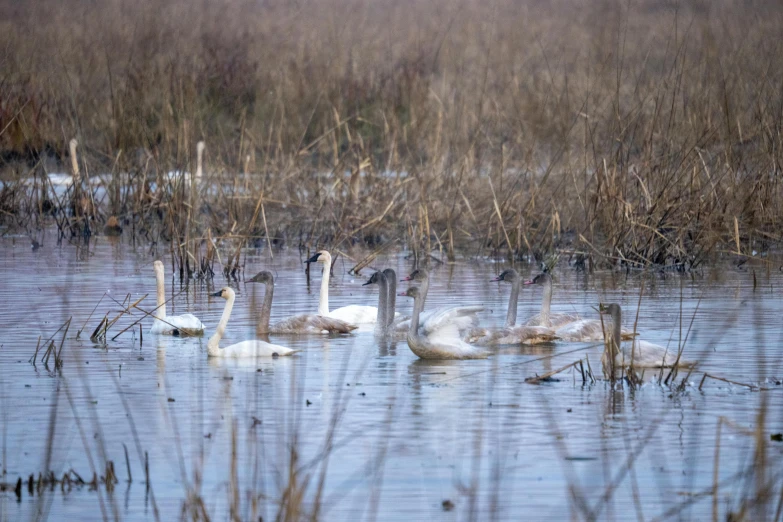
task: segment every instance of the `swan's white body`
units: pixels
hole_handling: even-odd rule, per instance
[[[421,312],[419,321],[418,332],[423,335],[432,335],[439,331],[449,328],[453,329],[460,333],[477,327],[478,323],[478,313],[485,309],[481,306],[462,306],[460,307],[444,307],[433,310]],[[410,328],[412,317],[410,318],[402,318],[393,324],[394,330],[400,333],[407,333]]]
[[[637,339],[632,340],[622,347],[621,318],[621,307],[617,304],[609,304],[604,313],[611,315],[612,319],[612,328],[611,335],[608,340],[608,346],[614,353],[614,360],[615,368],[631,367],[636,368],[664,368],[678,366],[692,366],[693,362],[680,358],[678,361],[678,354],[676,350],[670,350],[663,346]]]
[[[358,305],[350,305],[338,308],[332,311],[329,310],[329,282],[332,257],[327,251],[320,251],[308,261],[321,263],[323,267],[322,279],[320,291],[318,313],[320,315],[337,319],[353,325],[371,324],[375,324],[377,319],[378,311],[377,307]]]
[[[258,340],[249,340],[240,342],[221,349],[219,343],[225,331],[233,306],[235,299],[235,294],[232,289],[225,287],[217,295],[226,299],[226,304],[222,316],[215,333],[209,340],[207,345],[208,357],[236,358],[245,358],[262,357],[285,356],[293,354],[296,350]]]
[[[191,314],[185,314],[177,316],[166,316],[166,309],[164,269],[163,263],[159,260],[154,261],[154,270],[156,275],[157,299],[157,307],[153,315],[154,317],[153,324],[149,331],[151,334],[174,335],[203,335],[205,327],[199,319]]]
[[[457,321],[432,319],[430,325],[428,333],[422,334],[419,329],[419,319],[423,303],[422,296],[417,288],[411,288],[403,294],[414,298],[414,307],[407,337],[407,342],[412,352],[420,358],[441,360],[454,359],[482,359],[488,357],[489,353],[462,340]],[[450,315],[447,310],[445,314],[435,314],[444,318]]]

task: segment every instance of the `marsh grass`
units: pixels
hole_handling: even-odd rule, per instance
[[[223,268],[236,275],[240,246],[253,242],[342,245],[404,239],[416,255],[497,252],[513,257],[544,256],[556,250],[592,265],[664,266],[689,269],[724,251],[747,256],[779,245],[783,111],[780,27],[783,11],[776,2],[599,2],[439,1],[423,3],[326,0],[299,5],[286,2],[100,2],[66,1],[23,6],[5,0],[0,45],[0,165],[5,181],[0,196],[3,222],[36,234],[42,220],[56,220],[64,237],[95,233],[113,215],[130,235],[171,243],[182,277],[211,276],[202,263],[212,242],[230,251]],[[81,171],[66,202],[54,196],[43,175],[53,169]],[[195,143],[202,138],[207,144],[203,182],[199,187],[167,172],[194,172]],[[70,138],[79,138],[79,160],[68,167]]]

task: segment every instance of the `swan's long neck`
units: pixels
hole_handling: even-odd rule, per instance
[[[269,333],[269,329],[274,289],[274,282],[270,282],[265,285],[265,291],[264,300],[261,307],[261,310],[257,325],[257,333]]]
[[[423,309],[426,299],[428,293],[429,285],[429,279],[426,275],[423,280],[419,289],[419,294],[421,302],[421,308]]]
[[[387,283],[387,304],[388,308],[387,309],[386,326],[390,326],[393,322],[396,309],[396,272],[392,269],[387,269],[383,272],[386,277]]]
[[[517,315],[518,299],[519,294],[520,290],[520,282],[518,278],[512,281],[512,286],[510,295],[506,322],[505,327],[513,327],[515,324]]]
[[[622,338],[621,335],[621,311],[619,307],[613,309],[611,316],[613,321],[612,330],[612,357],[616,357],[620,352],[620,347]]]
[[[200,182],[203,172],[203,148],[200,143],[197,147],[197,166],[195,176],[196,182]]]
[[[331,266],[331,260],[327,260],[324,264],[322,278],[318,311],[318,314],[325,316],[329,314],[328,291]]]
[[[410,327],[408,335],[411,336],[416,337],[418,333],[419,320],[419,316],[423,308],[423,300],[420,292],[419,295],[414,298],[414,304],[412,316],[410,322]]]
[[[386,277],[383,273],[379,273],[378,283],[379,289],[379,294],[376,321],[376,331],[381,332],[385,331],[388,321],[388,281]]]
[[[156,270],[157,303],[157,307],[153,314],[155,319],[164,320],[166,317],[166,310],[165,285],[164,274],[162,270]]]
[[[540,313],[542,324],[546,326],[550,326],[550,313],[552,297],[553,288],[553,284],[550,278],[544,285],[544,289],[541,312]]]
[[[209,356],[219,356],[220,352],[219,343],[225,332],[226,327],[231,314],[235,298],[232,294],[227,300],[222,316],[215,333],[209,340],[207,346]]]

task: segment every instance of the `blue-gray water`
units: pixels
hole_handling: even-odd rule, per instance
[[[88,480],[113,460],[119,481],[111,493],[80,488],[29,495],[26,486],[19,501],[13,491],[0,492],[0,520],[155,520],[154,504],[162,521],[175,519],[200,496],[212,520],[230,520],[233,432],[235,428],[239,518],[274,519],[286,488],[295,485],[304,498],[290,519],[310,516],[317,505],[323,520],[404,520],[575,519],[680,518],[702,520],[712,516],[712,488],[718,419],[726,417],[721,440],[719,509],[722,519],[749,491],[731,477],[753,461],[753,439],[735,428],[754,430],[763,399],[769,402],[764,437],[783,431],[783,387],[766,381],[783,377],[781,358],[783,274],[775,266],[768,272],[763,264],[720,265],[695,276],[674,274],[579,273],[564,264],[558,268],[553,309],[594,317],[597,302],[620,302],[626,311],[625,325],[632,328],[642,280],[647,282],[639,315],[641,338],[674,347],[693,321],[684,356],[701,362],[683,393],[650,383],[637,390],[612,391],[605,381],[583,387],[580,376],[568,371],[558,381],[536,386],[523,381],[586,356],[599,374],[601,346],[563,343],[501,350],[488,360],[439,362],[418,361],[404,342],[378,342],[371,332],[339,337],[272,337],[271,341],[303,350],[292,358],[240,361],[207,360],[206,343],[219,319],[225,301],[207,295],[227,282],[219,274],[209,287],[196,283],[174,300],[167,313],[195,313],[209,328],[204,339],[149,336],[150,320],[145,318],[143,343],[130,331],[104,346],[91,343],[88,336],[107,312],[112,319],[122,307],[108,299],[149,297],[139,306],[154,309],[153,249],[98,237],[86,252],[66,243],[58,248],[51,233],[36,251],[25,236],[0,238],[0,325],[0,431],[2,483],[48,469],[60,476],[71,468]],[[485,305],[484,324],[503,323],[509,287],[488,281],[507,266],[487,260],[463,260],[433,268],[428,307],[458,303]],[[278,276],[272,319],[317,309],[320,269],[315,269],[308,289],[299,253],[293,248],[268,257],[266,250],[249,250],[246,277],[263,268]],[[255,337],[254,322],[263,287],[233,282],[238,297],[223,345]],[[371,269],[356,277],[346,274],[352,264],[341,257],[334,271],[329,305],[376,304],[377,286],[361,287]],[[64,366],[61,377],[29,363],[39,337],[47,338],[70,317],[74,317],[63,350]],[[541,290],[524,287],[519,302],[520,320],[538,312]],[[412,266],[402,253],[376,259],[373,267],[394,267],[402,277]],[[759,392],[709,379],[697,390],[703,371],[735,381],[773,388]],[[770,442],[767,459],[773,472],[779,472],[783,443]],[[170,256],[163,248],[169,297],[180,290],[172,278]],[[141,316],[137,311],[111,327],[109,338]],[[144,486],[143,452],[149,452],[150,494]],[[133,481],[128,484],[123,444],[127,445]],[[412,302],[399,296],[398,310],[409,313]],[[517,266],[525,278],[536,272],[531,267]],[[444,499],[455,504],[451,511],[443,509]]]

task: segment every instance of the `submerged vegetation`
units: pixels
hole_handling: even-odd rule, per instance
[[[0,42],[0,170],[5,181],[0,196],[4,224],[34,230],[43,216],[62,207],[92,220],[90,226],[71,227],[72,234],[101,231],[113,216],[125,231],[198,249],[209,238],[256,238],[336,246],[358,241],[373,244],[404,237],[416,253],[440,249],[451,258],[460,247],[471,254],[492,250],[514,256],[543,256],[556,249],[592,263],[692,267],[725,250],[748,256],[779,244],[783,110],[783,42],[779,37],[783,9],[777,2],[585,2],[490,1],[381,2],[356,0],[191,2],[45,1],[26,6],[3,0]],[[68,141],[78,138],[83,187],[76,204],[62,205],[47,190],[45,172],[72,171]],[[203,181],[191,192],[182,172],[194,170],[197,141],[207,142]],[[40,190],[29,192],[32,177]],[[94,201],[98,184],[106,188]],[[205,267],[187,266],[193,274]]]

